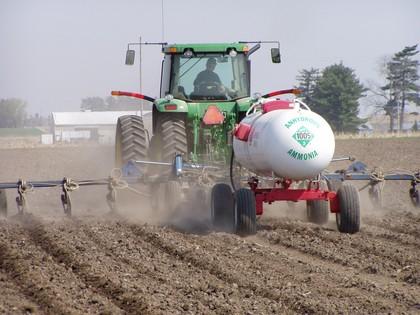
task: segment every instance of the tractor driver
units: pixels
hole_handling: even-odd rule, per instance
[[[212,57],[207,59],[206,65],[206,69],[199,73],[194,81],[194,89],[195,93],[203,95],[216,94],[225,94],[225,89],[217,73],[214,72],[217,63],[215,58]]]

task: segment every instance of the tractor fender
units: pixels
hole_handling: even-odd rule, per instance
[[[164,99],[158,99],[154,102],[153,106],[152,119],[153,133],[155,133],[155,131],[158,119],[158,116],[165,115],[169,115],[186,114],[188,111],[188,106],[186,102],[178,99],[174,99],[167,101],[169,100],[162,98]]]
[[[165,99],[159,99],[154,102],[154,109],[159,112],[176,113],[184,113],[188,112],[188,106],[186,102],[182,100],[178,99],[174,99],[168,100],[164,98]]]

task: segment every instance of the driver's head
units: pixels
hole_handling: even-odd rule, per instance
[[[207,70],[213,71],[215,69],[216,65],[216,59],[212,57],[208,59],[206,65]]]

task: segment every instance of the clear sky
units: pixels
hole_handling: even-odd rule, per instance
[[[193,0],[164,0],[164,40],[171,43],[194,42],[232,42],[240,40],[277,40],[281,41],[282,63],[278,65],[270,64],[269,47],[264,47],[253,55],[252,91],[262,93],[290,87],[296,83],[296,76],[299,70],[312,67],[321,68],[341,61],[355,70],[362,83],[372,80],[379,81],[378,64],[381,59],[391,55],[408,45],[420,43],[420,0],[354,0],[350,1],[330,0],[244,0],[240,1],[220,0],[205,1]],[[135,91],[139,89],[139,65],[124,66],[125,51],[129,42],[137,42],[141,35],[144,41],[162,41],[162,21],[161,0],[150,1],[142,0],[0,0],[0,98],[18,97],[28,101],[28,112],[46,115],[51,111],[78,110],[82,98],[93,96],[107,97],[112,89]],[[152,96],[157,96],[159,92],[161,54],[159,47],[144,47],[143,52],[143,93]]]

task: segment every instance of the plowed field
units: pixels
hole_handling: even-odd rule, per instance
[[[348,235],[337,232],[333,215],[326,226],[318,226],[304,221],[304,205],[271,205],[260,220],[257,234],[246,238],[213,231],[209,228],[208,212],[189,203],[183,210],[163,219],[151,214],[148,199],[129,192],[122,192],[131,202],[122,207],[119,215],[109,215],[105,197],[106,187],[84,187],[72,193],[74,218],[66,218],[62,213],[59,188],[40,189],[29,195],[30,213],[17,217],[14,202],[15,192],[8,190],[9,212],[8,219],[0,219],[0,314],[280,314],[388,314],[420,314],[420,209],[413,208],[408,197],[409,183],[386,183],[383,209],[374,208],[368,199],[366,191],[362,191],[362,227],[360,233]],[[107,177],[113,165],[113,149],[109,147],[84,147],[73,147],[0,150],[0,181],[60,179],[66,175],[77,180]],[[400,169],[412,171],[420,167],[420,138],[341,140],[337,142],[336,155],[352,154],[372,167],[379,166],[385,171]],[[346,164],[342,162],[331,165],[331,170],[344,168]]]

